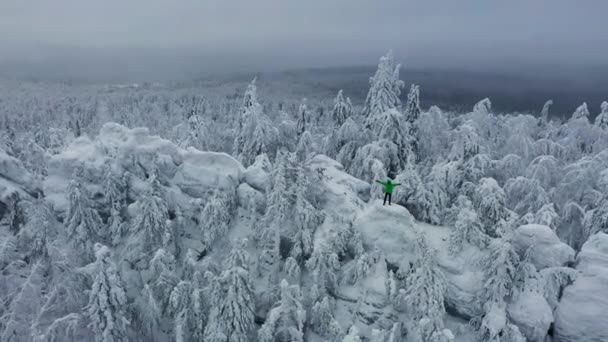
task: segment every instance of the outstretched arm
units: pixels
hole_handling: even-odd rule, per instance
[[[398,186],[402,184],[400,183],[393,183],[394,186]]]
[[[381,181],[377,180],[376,181],[376,182],[381,184],[384,185],[385,185],[385,183]]]

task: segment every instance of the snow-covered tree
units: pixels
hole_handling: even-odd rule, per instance
[[[350,98],[347,97],[345,101],[342,90],[340,90],[334,100],[334,106],[332,112],[332,121],[335,126],[339,127],[343,125],[346,121],[346,120],[352,116],[352,104]]]
[[[604,101],[601,105],[601,113],[596,117],[595,121],[595,125],[603,129],[604,129],[608,128],[608,101]]]
[[[498,236],[497,225],[501,220],[506,220],[509,214],[505,206],[505,195],[504,191],[493,178],[484,178],[480,180],[475,192],[473,199],[473,203],[478,215],[481,224],[486,234],[494,237]]]
[[[475,104],[473,110],[474,113],[486,114],[490,114],[492,109],[492,104],[489,98],[484,98]]]
[[[572,115],[571,120],[586,119],[588,119],[589,113],[587,103],[584,102],[578,107]]]
[[[203,242],[205,246],[210,246],[219,238],[225,236],[228,230],[231,219],[232,205],[227,195],[223,192],[217,189],[208,200],[200,215],[199,222],[203,238]]]
[[[253,132],[251,116],[255,114],[256,111],[260,110],[260,105],[257,99],[257,95],[256,78],[254,78],[248,86],[245,92],[241,106],[238,113],[240,117],[236,118],[237,124],[233,146],[233,155],[238,156],[242,153],[246,140]]]
[[[450,231],[449,247],[450,254],[454,255],[462,251],[465,242],[476,246],[483,249],[487,243],[488,237],[482,230],[476,213],[471,202],[467,197],[461,196],[458,201],[459,204],[457,208],[458,212],[456,218],[453,229]]]
[[[432,106],[429,111],[421,114],[418,120],[417,127],[417,135],[413,137],[416,139],[418,146],[417,156],[420,161],[427,161],[434,164],[437,161],[444,157],[448,149],[448,142],[449,134],[448,134],[450,127],[446,116],[437,106]]]
[[[201,293],[199,289],[194,288],[190,281],[180,281],[170,294],[169,299],[169,303],[170,311],[173,316],[173,331],[176,341],[180,342],[202,340],[204,331],[205,320],[200,303],[201,299],[200,297]]]
[[[524,177],[516,177],[508,180],[504,187],[506,198],[506,206],[521,216],[529,212],[536,212],[549,202],[549,197],[545,191],[536,180],[532,180]]]
[[[5,294],[0,295],[7,308],[1,309],[0,322],[0,340],[5,341],[30,341],[31,325],[35,319],[41,306],[42,306],[46,290],[47,277],[50,271],[48,260],[42,260],[35,263],[32,267],[29,273],[24,275],[24,281],[18,289],[14,292],[10,298],[3,298]],[[3,277],[2,282],[8,283],[8,279]],[[1,287],[6,288],[6,284]]]
[[[207,151],[211,145],[211,132],[209,128],[201,116],[197,114],[193,114],[188,118],[187,127],[188,129],[187,134],[179,144],[182,148],[192,147],[201,151]]]
[[[312,128],[311,126],[310,128],[311,123],[310,114],[308,110],[306,102],[307,102],[305,98],[303,100],[299,107],[297,117],[297,130],[298,136],[302,135],[304,132]]]
[[[360,337],[358,328],[354,325],[353,325],[348,329],[348,333],[346,335],[342,340],[342,342],[361,342],[361,338]]]
[[[485,281],[480,300],[482,304],[489,305],[493,303],[502,303],[506,300],[507,296],[511,294],[517,268],[519,264],[519,257],[508,237],[492,240],[489,245],[490,253],[483,263],[482,267]]]
[[[411,163],[405,166],[403,171],[397,175],[395,182],[401,184],[394,195],[393,202],[403,205],[413,214],[416,219],[427,222],[436,224],[440,222],[439,214],[437,208],[433,206],[431,195],[429,191],[427,190],[418,173]]]
[[[336,253],[330,251],[329,246],[320,245],[315,248],[311,257],[306,262],[306,267],[312,275],[312,279],[320,296],[328,292],[332,293],[336,290],[338,283],[338,273],[340,269],[340,264],[338,256]]]
[[[155,299],[155,302],[163,313],[167,311],[169,303],[168,301],[172,290],[177,284],[179,279],[175,273],[175,258],[164,249],[161,248],[156,251],[150,262],[150,270],[151,274],[148,284],[151,296]]]
[[[399,73],[400,65],[395,65],[393,52],[389,51],[386,56],[381,57],[377,70],[374,76],[370,78],[370,88],[364,104],[363,114],[367,118],[375,114],[383,113],[390,109],[395,109],[400,110],[401,106],[400,96],[401,90],[404,86],[403,81],[399,80]]]
[[[412,84],[409,92],[407,98],[407,102],[405,112],[406,119],[409,123],[415,127],[414,123],[418,120],[421,112],[419,95],[420,93],[419,85]]]
[[[127,340],[127,326],[129,323],[126,317],[125,309],[127,304],[127,297],[117,268],[112,258],[112,254],[108,247],[99,244],[95,244],[95,252],[96,260],[94,264],[95,273],[92,286],[89,295],[89,302],[85,310],[85,315],[90,321],[89,326],[95,335],[96,342],[115,342]]]
[[[551,100],[547,100],[549,101],[546,101],[542,108],[539,119],[539,124],[543,126],[545,126],[548,122],[548,120],[550,108],[553,104],[553,101]]]
[[[140,236],[143,241],[143,251],[147,251],[154,250],[162,245],[164,235],[169,228],[167,223],[168,215],[168,210],[163,199],[159,195],[157,188],[154,184],[156,179],[155,175],[150,177],[145,194],[140,201],[137,215],[134,219],[131,231],[134,236]]]
[[[222,273],[216,281],[213,291],[212,308],[210,312],[208,324],[205,329],[204,337],[203,341],[216,342],[245,342],[249,340],[248,336],[254,324],[255,306],[254,288],[250,274],[248,269],[242,266],[249,257],[240,244],[235,247],[235,248],[240,250],[232,251],[232,256],[228,260],[228,269]]]
[[[306,320],[306,311],[301,302],[302,297],[299,286],[295,285],[289,285],[284,278],[280,283],[281,294],[279,302],[270,310],[264,323],[258,332],[258,340],[262,342],[278,342],[283,341],[304,342],[304,337],[303,331]]]
[[[300,162],[303,162],[310,158],[314,150],[314,145],[311,134],[307,130],[301,134],[301,135],[295,152]]]
[[[457,128],[455,132],[456,137],[451,149],[449,156],[450,160],[461,160],[465,161],[471,158],[476,155],[480,152],[480,138],[476,131],[475,127],[467,123],[465,123]]]
[[[273,126],[269,119],[261,113],[256,116],[252,116],[249,120],[254,120],[254,127],[251,134],[246,136],[243,140],[244,144],[239,158],[245,166],[249,166],[254,162],[256,157],[264,153],[273,158],[278,148],[279,142],[279,132],[277,128]]]
[[[446,290],[446,282],[444,276],[438,267],[433,257],[431,249],[428,246],[423,235],[418,233],[415,241],[417,258],[414,265],[415,269],[406,280],[406,284],[404,302],[412,317],[416,320],[426,317],[437,323],[437,328],[443,328],[443,317],[445,314],[444,297]]]
[[[67,191],[68,203],[68,209],[66,217],[68,236],[69,240],[78,248],[86,254],[90,254],[94,242],[99,240],[100,236],[100,230],[102,226],[102,222],[97,212],[93,207],[88,192],[81,182],[80,177],[76,176],[70,183]]]
[[[329,297],[325,296],[321,301],[315,303],[312,307],[309,322],[312,330],[318,334],[330,340],[334,340],[342,334],[342,330],[339,324],[334,317]]]

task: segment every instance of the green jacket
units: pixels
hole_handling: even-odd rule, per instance
[[[401,184],[399,183],[386,182],[378,181],[378,180],[375,182],[382,184],[384,187],[384,192],[387,193],[392,194],[394,187],[395,187]]]

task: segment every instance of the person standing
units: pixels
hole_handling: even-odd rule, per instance
[[[390,207],[391,203],[392,193],[395,187],[400,185],[400,183],[394,183],[389,179],[385,182],[381,182],[383,181],[376,180],[376,182],[381,184],[383,185],[385,194],[384,199],[383,205],[386,205],[387,198]]]

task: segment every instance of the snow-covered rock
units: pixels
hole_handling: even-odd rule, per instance
[[[182,164],[178,166],[177,170],[172,180],[173,183],[177,186],[185,193],[194,197],[205,197],[209,190],[217,188],[225,190],[234,190],[239,185],[244,171],[243,167],[238,161],[227,154],[223,153],[207,152],[202,152],[192,148],[180,153],[182,157]]]
[[[536,224],[528,224],[519,227],[515,232],[513,238],[513,245],[520,257],[524,256],[530,247],[531,248],[529,256],[531,263],[539,270],[549,267],[563,266],[570,262],[574,261],[575,251],[569,246],[561,242],[554,231],[548,226]]]
[[[581,271],[581,275],[577,278],[573,284],[565,288],[560,302],[555,312],[555,342],[594,341],[608,341],[608,234],[598,233],[590,238],[583,246],[577,258],[577,270]]]
[[[265,209],[266,203],[266,198],[263,193],[255,189],[246,183],[243,183],[238,186],[237,190],[237,194],[238,204],[242,207],[249,209],[250,203],[255,203],[256,209],[259,213],[263,213]]]
[[[415,260],[414,250],[415,230],[415,222],[413,217],[406,208],[397,205],[385,206],[378,200],[374,202],[366,208],[354,222],[355,228],[361,233],[364,244],[370,246],[379,248],[388,260],[396,264]]]
[[[477,295],[483,283],[482,274],[479,269],[475,267],[475,261],[483,257],[483,253],[474,248],[466,249],[457,258],[448,254],[449,229],[446,227],[434,226],[414,221],[413,217],[406,208],[397,205],[383,206],[382,201],[378,200],[370,203],[360,214],[354,223],[354,227],[361,233],[364,244],[370,249],[378,248],[390,263],[400,266],[412,263],[416,260],[414,245],[416,232],[424,235],[430,247],[434,249],[437,263],[446,277],[447,283],[447,292],[445,298],[447,308],[451,313],[467,319],[476,316],[481,313]],[[383,282],[383,278],[376,277],[378,282]],[[370,295],[375,294],[370,290]]]
[[[542,294],[535,291],[525,291],[513,302],[507,306],[507,312],[511,321],[517,326],[522,334],[531,342],[543,342],[549,330],[551,323],[553,323],[553,316],[551,308]]]
[[[121,166],[135,176],[130,181],[131,190],[137,193],[142,187],[142,182],[153,169],[157,170],[161,180],[169,182],[174,191],[180,191],[191,197],[206,198],[211,191],[217,188],[234,192],[243,179],[244,168],[238,161],[225,153],[203,152],[192,148],[182,149],[171,142],[151,134],[147,128],[138,128],[130,129],[115,123],[106,123],[102,128],[98,137],[91,139],[85,136],[76,139],[60,153],[52,156],[49,161],[48,175],[43,184],[45,194],[60,212],[66,209],[65,191],[76,167],[82,165],[86,171],[87,180],[96,184],[88,184],[89,188],[102,184],[106,170],[103,165],[115,158]],[[180,195],[174,193],[176,198]]]
[[[271,167],[270,163],[266,155],[264,154],[257,157],[256,158],[254,163],[245,170],[244,175],[244,181],[248,184],[255,189],[259,191],[266,191],[269,184]]]
[[[361,201],[367,202],[370,198],[370,192],[371,186],[370,184],[352,176],[344,171],[344,167],[338,162],[324,155],[317,155],[310,160],[310,165],[313,169],[322,170],[326,181],[328,197],[331,197],[330,201],[335,202],[345,201],[354,202],[358,205]],[[353,193],[355,198],[347,195]]]

